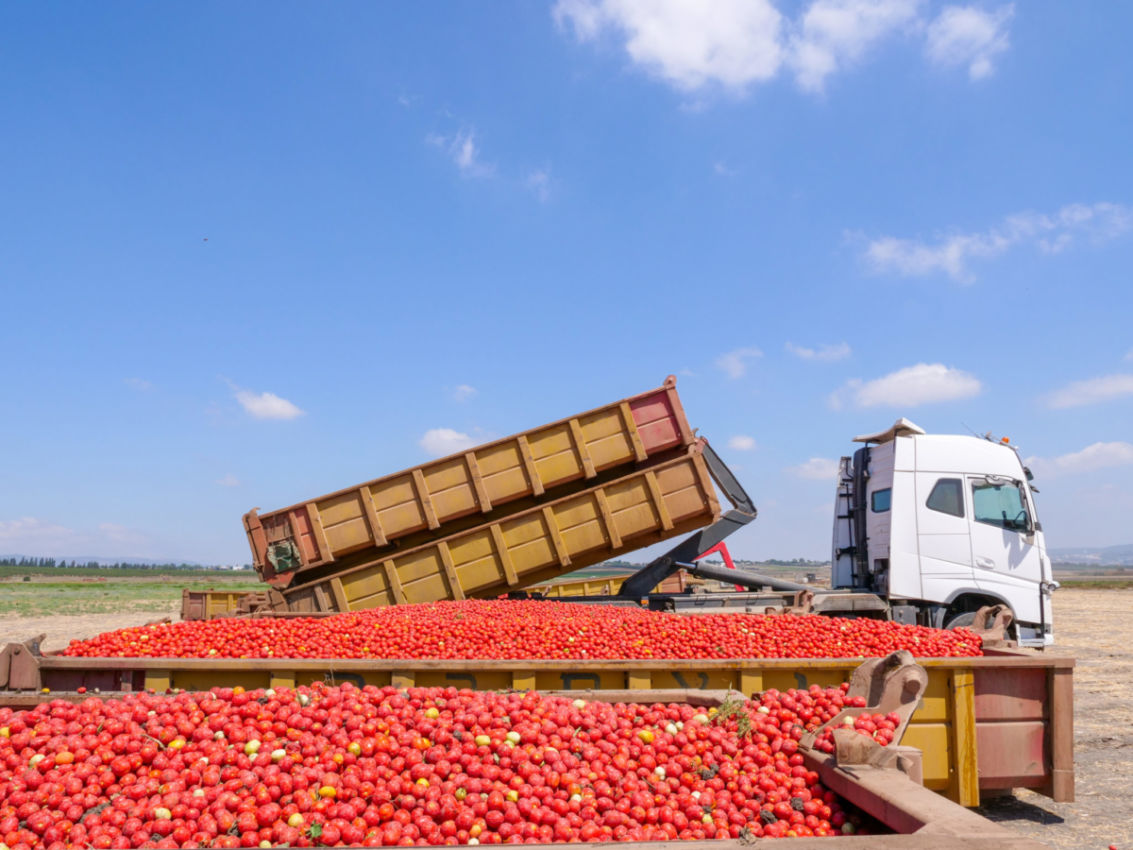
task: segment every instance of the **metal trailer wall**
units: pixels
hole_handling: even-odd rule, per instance
[[[677,394],[675,377],[669,376],[661,387],[444,458],[261,515],[256,508],[243,517],[255,568],[263,579],[280,588],[290,585],[298,574],[336,563],[347,555],[366,550],[387,551],[397,540],[410,547],[461,528],[453,524],[465,517],[473,522],[591,486],[603,472],[648,462],[691,445],[695,438]]]
[[[463,531],[410,550],[379,556],[374,560],[280,591],[290,612],[349,611],[395,604],[495,596],[608,560],[620,554],[706,526],[720,516],[720,507],[703,453],[702,441],[696,442],[680,456],[503,519]]]
[[[698,689],[733,689],[747,695],[775,688],[830,686],[847,681],[862,659],[580,660],[404,660],[76,658],[55,655],[37,656],[22,644],[10,644],[0,658],[0,704],[33,704],[44,686],[55,692],[72,692],[79,687],[106,692],[176,688],[201,690],[216,686],[246,688],[292,686],[318,681],[400,686],[452,686],[479,689],[596,690],[689,688]],[[917,659],[929,674],[928,686],[906,732],[905,742],[922,750],[924,785],[965,806],[979,805],[981,789],[991,792],[1018,787],[1031,788],[1058,801],[1074,800],[1072,659],[1056,658],[1026,651],[987,649],[983,657]]]

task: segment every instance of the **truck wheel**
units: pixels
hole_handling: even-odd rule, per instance
[[[968,612],[957,615],[946,623],[945,628],[950,630],[962,627],[968,628],[973,624],[975,616],[975,612]]]

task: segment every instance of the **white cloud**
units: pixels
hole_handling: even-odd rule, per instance
[[[967,65],[970,79],[977,80],[991,75],[994,71],[993,60],[1009,48],[1007,26],[1014,13],[1014,4],[1008,4],[992,12],[973,7],[948,6],[929,24],[926,35],[926,55],[935,63],[947,66],[960,66]]]
[[[828,76],[838,70],[861,59],[865,52],[896,31],[909,28],[918,20],[920,0],[815,0],[805,11],[790,42],[789,63],[794,70],[798,84],[805,90],[821,91]]]
[[[752,437],[745,435],[735,435],[729,439],[727,444],[729,449],[740,451],[750,451],[756,449],[756,441]]]
[[[1071,453],[1053,458],[1030,457],[1026,459],[1026,465],[1040,475],[1051,475],[1093,471],[1125,465],[1133,464],[1133,443],[1116,441],[1114,442],[1096,442],[1077,452]]]
[[[839,460],[816,457],[812,457],[802,464],[787,468],[790,473],[801,478],[812,480],[832,480],[836,478],[839,468]],[[825,510],[830,510],[828,505]]]
[[[10,544],[15,541],[65,540],[73,537],[75,533],[72,529],[32,517],[23,517],[14,520],[0,521],[0,541],[4,541]]]
[[[870,381],[852,380],[830,397],[831,407],[839,410],[847,400],[857,408],[881,406],[911,407],[927,403],[960,400],[978,395],[982,388],[980,381],[968,373],[940,364],[919,363]]]
[[[1072,383],[1050,394],[1046,400],[1048,407],[1059,409],[1089,405],[1125,396],[1133,395],[1133,374],[1116,374]]]
[[[140,533],[119,524],[103,522],[98,525],[98,530],[104,539],[115,544],[141,545],[145,542],[145,536]]]
[[[427,431],[418,443],[430,456],[439,457],[463,451],[477,445],[478,441],[469,435],[447,428],[436,428]]]
[[[545,203],[549,200],[551,187],[551,180],[550,171],[543,169],[532,171],[525,180],[525,186],[541,203]]]
[[[554,19],[561,27],[569,23],[580,41],[595,40],[605,29],[613,30],[624,38],[626,51],[634,62],[682,91],[691,91],[713,83],[740,92],[753,83],[769,80],[777,74],[783,60],[782,31],[783,17],[769,0],[714,0],[709,4],[686,0],[558,0],[553,10]]]
[[[240,480],[235,475],[228,473],[216,481],[215,483],[221,486],[231,488],[240,486]]]
[[[461,384],[454,388],[452,392],[452,399],[457,402],[463,402],[475,397],[478,393],[476,388],[466,384]]]
[[[787,350],[801,359],[825,362],[832,362],[844,359],[850,356],[852,352],[851,347],[846,343],[821,345],[816,348],[809,348],[795,345],[789,342],[785,346]]]
[[[571,29],[579,42],[595,41],[611,33],[636,65],[686,94],[715,85],[742,95],[750,86],[775,79],[783,69],[793,72],[801,89],[820,93],[830,75],[853,66],[884,42],[897,36],[919,38],[926,35],[925,50],[930,61],[949,66],[967,65],[972,80],[992,73],[992,61],[1009,47],[1007,27],[1014,10],[1009,5],[991,14],[972,7],[949,6],[931,23],[924,15],[925,0],[813,0],[801,8],[795,20],[787,21],[772,0],[713,0],[709,4],[692,0],[556,0],[552,14],[559,27]]]
[[[136,390],[144,392],[150,390],[153,386],[151,382],[140,378],[133,377],[124,379],[124,383]]]
[[[717,367],[724,371],[730,378],[737,379],[744,376],[747,370],[748,361],[762,356],[762,351],[753,347],[745,347],[726,353],[718,357],[716,361]]]
[[[464,177],[482,178],[491,176],[495,170],[494,165],[482,162],[481,156],[474,129],[463,129],[451,136],[445,136],[437,134],[429,134],[426,138],[426,142],[444,151],[456,165]]]
[[[302,416],[305,412],[289,401],[269,392],[257,393],[233,387],[235,398],[248,414],[257,419],[270,419],[289,420]]]
[[[107,522],[99,523],[95,530],[79,530],[33,517],[23,517],[14,520],[0,521],[0,542],[8,551],[59,557],[68,551],[78,554],[105,552],[112,556],[131,554],[122,551],[127,545],[135,552],[140,550],[148,540],[144,535],[123,525]]]
[[[887,236],[870,241],[864,257],[876,272],[889,272],[908,277],[925,276],[942,272],[962,283],[970,283],[975,279],[969,267],[970,261],[994,258],[1019,245],[1030,245],[1043,253],[1056,254],[1068,247],[1079,237],[1085,237],[1096,244],[1115,238],[1133,229],[1133,208],[1119,204],[1100,202],[1090,205],[1077,203],[1064,206],[1053,215],[1024,212],[1009,216],[999,225],[984,232],[952,234],[927,242]]]
[[[1126,361],[1133,361],[1133,349],[1130,349],[1130,351],[1126,353],[1123,359]]]
[[[730,167],[724,161],[718,161],[714,163],[713,168],[715,174],[722,177],[732,177],[737,175],[738,171]]]

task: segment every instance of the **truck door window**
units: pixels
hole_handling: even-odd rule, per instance
[[[873,512],[878,513],[890,510],[891,504],[891,488],[878,490],[873,492],[871,498],[871,508]]]
[[[973,501],[974,517],[976,521],[1015,531],[1027,531],[1031,528],[1029,515],[1021,493],[1017,484],[1013,482],[999,483],[979,481],[973,483]]]
[[[964,517],[964,508],[962,494],[962,483],[960,479],[940,479],[935,484],[926,502],[926,506],[930,509],[958,517]]]

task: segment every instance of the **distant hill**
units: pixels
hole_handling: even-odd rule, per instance
[[[1121,566],[1133,566],[1133,544],[1123,544],[1106,547],[1090,547],[1050,549],[1048,553],[1053,564],[1080,564],[1104,566],[1108,565]]]

